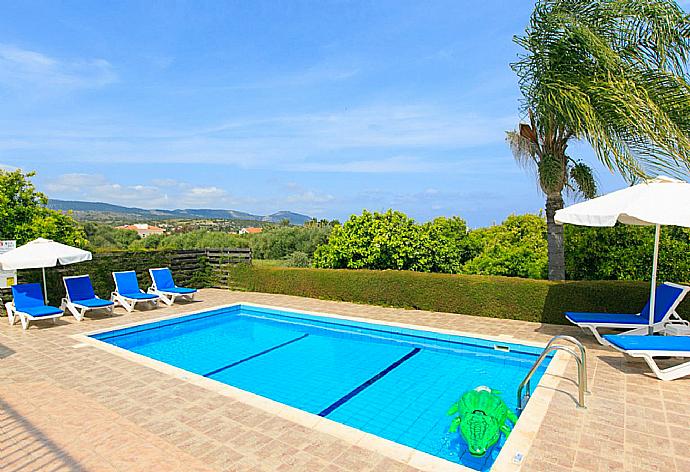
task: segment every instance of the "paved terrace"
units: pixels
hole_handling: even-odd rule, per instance
[[[516,321],[358,305],[278,295],[208,290],[199,293],[200,302],[129,314],[118,308],[114,317],[94,316],[80,323],[67,315],[56,326],[49,322],[38,323],[24,333],[18,324],[11,328],[4,317],[0,326],[0,469],[4,471],[151,471],[271,471],[411,471],[415,468],[327,434],[321,433],[91,346],[75,347],[76,341],[69,335],[241,301],[277,306],[492,335],[508,334],[521,339],[545,342],[555,334],[564,333],[590,339],[572,328]],[[521,470],[529,472],[590,471],[690,471],[690,379],[664,383],[650,376],[644,364],[589,343],[590,391],[587,410],[576,410],[574,400],[575,388],[571,380],[561,379]],[[565,377],[575,378],[575,361],[569,361]]]

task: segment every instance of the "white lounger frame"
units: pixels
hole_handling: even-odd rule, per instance
[[[111,293],[111,299],[116,305],[120,305],[129,313],[133,312],[137,304],[142,303],[151,303],[153,308],[157,307],[160,297],[153,299],[137,299],[126,297],[121,294],[117,291],[117,284],[115,274],[120,272],[112,272],[113,278],[116,287],[116,291]],[[141,294],[146,292],[140,289]],[[124,272],[130,272],[128,271],[121,271]]]
[[[611,344],[602,337],[597,329],[624,329],[624,332],[618,334],[633,335],[647,335],[649,330],[650,324],[640,324],[600,323],[594,322],[585,323],[583,322],[576,322],[569,319],[566,314],[567,319],[577,326],[583,329],[589,329],[599,343],[606,346]],[[676,311],[677,307],[682,301],[690,290],[690,287],[669,282],[665,282],[666,285],[672,286],[683,290],[683,294],[677,298],[676,302],[672,305],[664,318],[659,322],[652,325],[653,332],[660,332],[667,326],[671,324],[679,324],[688,326],[690,323],[680,317]]]
[[[65,280],[73,278],[80,278],[85,276],[66,276],[62,278],[65,286],[66,297],[62,299],[60,308],[64,310],[68,310],[77,321],[82,321],[87,312],[97,310],[106,310],[109,314],[113,315],[114,304],[112,305],[101,307],[91,307],[72,302],[69,296]],[[95,298],[101,299],[96,294]]]
[[[62,313],[52,315],[48,315],[39,317],[35,317],[27,313],[16,310],[13,302],[6,302],[5,307],[7,312],[10,326],[14,325],[17,318],[20,320],[23,330],[28,329],[29,323],[30,321],[52,319],[54,324],[58,319],[64,315],[64,308]]]
[[[158,296],[166,305],[171,306],[178,298],[182,299],[186,299],[190,302],[194,300],[194,296],[196,292],[185,294],[181,294],[179,293],[162,291],[157,289],[154,277],[152,271],[157,270],[166,269],[164,268],[155,268],[153,269],[149,269],[149,274],[151,278],[152,282],[152,286],[148,289],[147,293],[154,294]]]
[[[657,364],[653,357],[673,357],[690,358],[690,351],[647,350],[625,350],[609,343],[610,346],[632,357],[640,358],[644,359],[650,368],[659,379],[663,381],[670,381],[678,379],[682,377],[690,375],[690,360],[680,364],[662,370]]]

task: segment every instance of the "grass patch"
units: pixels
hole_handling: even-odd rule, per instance
[[[285,267],[287,267],[288,261],[284,259],[252,259],[252,265],[257,268]]]

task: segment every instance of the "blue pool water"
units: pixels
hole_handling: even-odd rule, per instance
[[[507,405],[515,411],[517,388],[541,350],[528,346],[386,326],[245,305],[235,306],[93,335],[97,339],[215,380],[336,421],[477,470],[489,470],[503,443],[504,438],[483,458],[472,458],[458,436],[448,432],[451,419],[445,412],[465,391],[483,384],[502,392]],[[533,385],[537,384],[547,366],[546,361],[534,377]]]

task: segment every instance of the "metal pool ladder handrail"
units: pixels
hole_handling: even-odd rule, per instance
[[[586,408],[585,403],[585,393],[589,393],[587,386],[587,367],[586,350],[582,343],[574,337],[566,335],[557,335],[550,340],[528,373],[520,384],[517,391],[517,406],[518,414],[523,411],[531,395],[531,389],[530,382],[532,377],[544,359],[553,351],[559,350],[567,352],[573,356],[577,362],[578,374],[577,384],[578,386],[578,408]],[[559,341],[566,341],[575,345],[579,348],[580,354],[578,355],[576,351],[569,347],[555,343]],[[526,387],[525,397],[522,396],[522,390]]]

